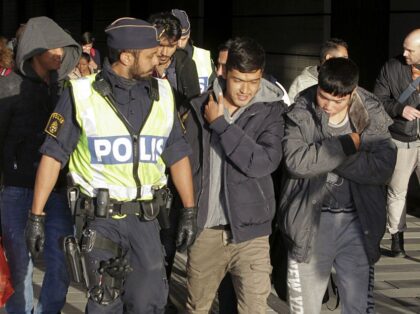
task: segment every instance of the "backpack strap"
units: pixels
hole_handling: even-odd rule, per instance
[[[401,93],[398,99],[398,102],[402,104],[416,91],[418,86],[420,83],[420,76],[419,76],[409,84],[405,90]]]

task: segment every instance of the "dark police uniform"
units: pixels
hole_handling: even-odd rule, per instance
[[[163,313],[168,293],[168,285],[164,265],[164,251],[160,242],[159,233],[159,226],[157,220],[141,221],[137,215],[128,215],[121,219],[108,218],[96,218],[89,223],[89,229],[119,245],[132,270],[126,275],[123,288],[119,296],[107,304],[101,304],[89,298],[87,306],[87,313]],[[149,79],[138,81],[125,79],[114,73],[109,63],[105,62],[103,70],[100,75],[110,85],[115,102],[115,107],[128,121],[134,130],[140,130],[145,122],[152,107],[153,96],[157,94],[155,88]],[[56,106],[55,112],[61,119],[55,124],[56,130],[53,136],[48,136],[40,150],[42,154],[50,156],[59,161],[64,166],[77,145],[82,131],[75,119],[75,111],[71,92],[68,88],[63,94]],[[167,140],[161,156],[168,167],[190,154],[191,150],[182,133],[179,121],[175,118],[172,130]],[[99,249],[94,247],[87,255],[88,272],[97,272],[103,265],[102,263],[116,257],[110,250]],[[89,287],[91,295],[96,282],[91,282]]]

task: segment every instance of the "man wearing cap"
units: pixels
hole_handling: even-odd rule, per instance
[[[16,68],[7,76],[1,78],[0,99],[0,166],[3,186],[0,199],[2,229],[3,235],[2,239],[11,272],[12,285],[15,291],[6,304],[6,312],[11,313],[58,313],[64,305],[70,281],[66,269],[64,256],[57,239],[72,234],[73,230],[72,221],[65,194],[65,170],[61,173],[52,193],[46,202],[45,211],[48,215],[40,217],[48,227],[45,237],[45,251],[43,255],[45,268],[45,272],[38,304],[34,308],[33,287],[32,283],[33,265],[25,240],[24,231],[33,196],[35,177],[40,158],[38,151],[45,137],[43,130],[56,103],[64,80],[78,62],[82,49],[62,28],[49,18],[42,16],[29,19],[24,30],[21,34],[16,57]]]
[[[187,51],[189,56],[194,60],[197,70],[199,80],[200,88],[201,93],[205,92],[211,85],[216,76],[215,70],[213,62],[211,58],[210,51],[194,46],[190,38],[191,31],[190,26],[190,22],[187,13],[183,10],[176,9],[172,9],[172,14],[180,20],[181,25],[182,29],[182,33],[181,37],[178,42],[178,46],[183,49]]]
[[[89,217],[81,237],[81,254],[84,258],[87,270],[84,278],[89,290],[89,297],[86,310],[90,313],[163,313],[168,293],[168,287],[164,264],[164,256],[159,237],[159,224],[155,218],[162,207],[166,182],[165,168],[169,166],[171,175],[185,208],[181,213],[177,238],[179,249],[184,250],[194,241],[196,226],[196,213],[188,155],[191,150],[183,137],[176,114],[172,91],[167,81],[151,79],[152,70],[158,63],[157,55],[159,40],[156,28],[144,21],[132,18],[120,18],[106,28],[109,61],[105,61],[102,73],[71,81],[71,88],[64,92],[46,128],[48,136],[41,149],[43,155],[37,175],[32,215],[40,217],[59,169],[69,161],[69,170],[75,186],[80,192],[76,213],[83,213]],[[43,239],[43,227],[40,223],[37,233],[29,235],[35,239]]]

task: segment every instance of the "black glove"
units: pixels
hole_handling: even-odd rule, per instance
[[[45,238],[44,225],[45,215],[36,215],[30,212],[29,216],[25,231],[26,240],[27,246],[33,258],[36,258],[43,251]]]
[[[180,215],[180,219],[178,225],[176,241],[176,245],[179,252],[183,252],[194,243],[197,231],[197,207],[188,207],[190,208],[185,208],[181,211]]]

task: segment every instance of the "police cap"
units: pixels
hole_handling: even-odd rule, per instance
[[[179,19],[181,25],[182,31],[182,36],[185,36],[189,34],[190,32],[190,22],[187,13],[183,10],[176,9],[172,9],[171,13],[176,17]]]
[[[158,30],[149,23],[142,20],[129,17],[124,17],[116,20],[105,29],[105,33],[107,34],[107,43],[108,47],[119,50],[128,49],[146,49],[155,47],[159,45]]]

